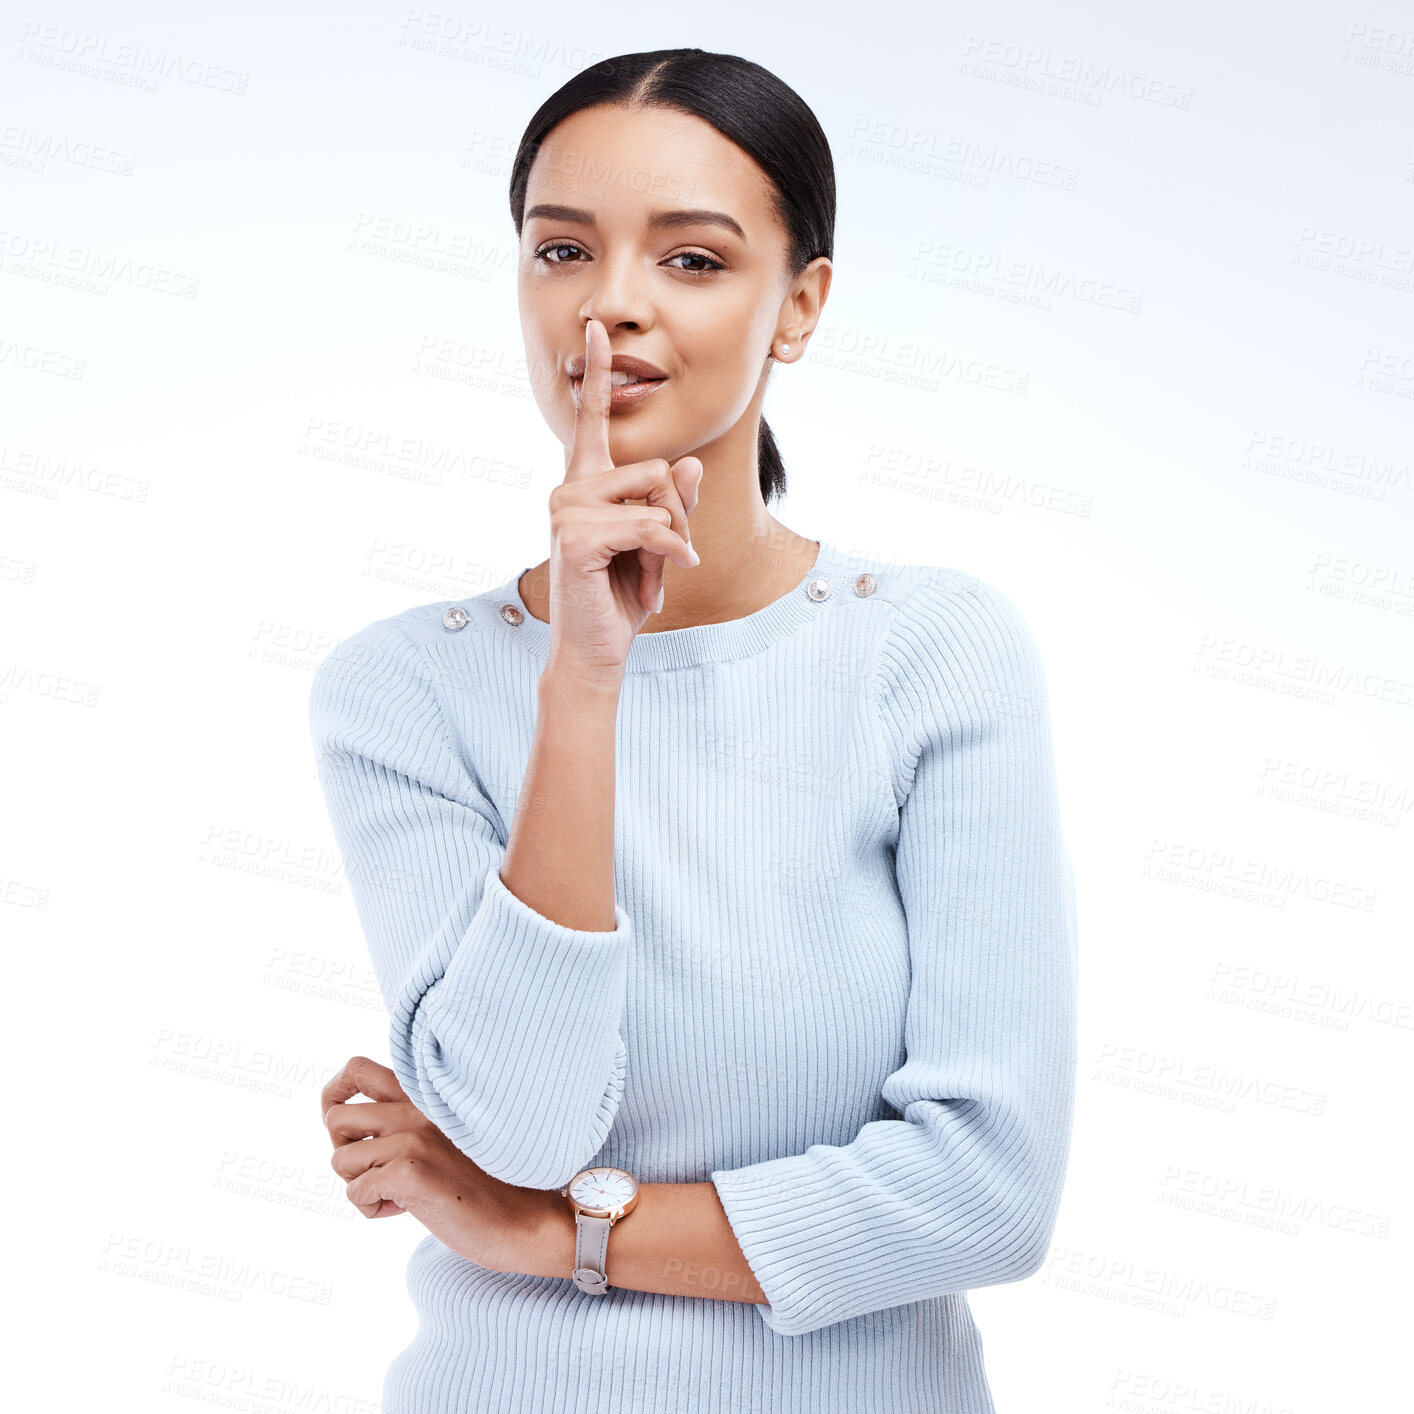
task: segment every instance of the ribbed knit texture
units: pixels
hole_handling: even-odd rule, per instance
[[[391,1017],[391,1064],[411,1100],[484,1170],[512,1184],[555,1189],[588,1164],[621,1165],[644,1182],[712,1182],[769,1305],[615,1289],[596,1298],[563,1279],[490,1273],[426,1234],[406,1269],[421,1328],[387,1371],[383,1414],[725,1414],[989,1414],[993,1406],[966,1290],[1026,1278],[1045,1260],[1069,1155],[1076,1063],[1076,912],[1072,866],[1061,834],[1045,675],[1034,639],[1012,600],[970,573],[861,558],[824,541],[814,570],[785,597],[740,620],[638,635],[628,655],[616,726],[615,932],[577,931],[545,918],[510,892],[498,875],[528,756],[551,629],[528,614],[513,578],[480,596],[415,607],[373,623],[337,645],[317,670],[309,707],[321,780],[354,902]],[[454,605],[470,616],[460,629],[443,622]]]

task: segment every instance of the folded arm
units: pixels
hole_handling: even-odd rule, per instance
[[[1034,641],[1014,605],[988,585],[938,572],[905,600],[881,653],[877,683],[881,724],[894,746],[900,807],[895,863],[897,884],[907,918],[912,980],[905,1026],[906,1061],[884,1082],[882,1096],[903,1118],[869,1122],[848,1145],[815,1144],[800,1153],[710,1174],[733,1230],[768,1302],[757,1310],[778,1334],[800,1334],[878,1309],[1027,1277],[1039,1268],[1049,1247],[1068,1158],[1075,1075],[1075,915],[1073,878],[1060,830],[1045,679]]]

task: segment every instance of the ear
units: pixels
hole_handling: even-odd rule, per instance
[[[802,356],[810,336],[817,325],[829,291],[833,270],[832,262],[826,256],[815,257],[794,279],[782,305],[771,353],[778,361],[791,362]]]

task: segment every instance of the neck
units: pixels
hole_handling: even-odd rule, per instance
[[[644,629],[651,632],[737,619],[775,600],[800,581],[816,558],[817,541],[792,531],[768,513],[758,498],[747,514],[733,514],[733,507],[719,507],[704,495],[689,520],[693,547],[701,557],[700,565],[685,569],[668,560],[664,568],[664,610],[645,621]],[[704,469],[704,488],[711,473]]]
[[[736,537],[722,530],[704,531],[695,512],[691,520],[693,546],[701,557],[700,565],[684,570],[669,560],[664,565],[664,610],[647,618],[641,632],[650,633],[732,620],[748,615],[780,598],[803,579],[818,555],[818,541],[798,534],[771,518]],[[527,607],[541,622],[549,623],[549,560],[545,559],[523,576],[518,587]]]

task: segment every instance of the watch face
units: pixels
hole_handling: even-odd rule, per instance
[[[570,1186],[568,1196],[583,1208],[603,1213],[615,1212],[623,1208],[636,1198],[638,1187],[636,1180],[624,1170],[613,1167],[597,1167],[583,1171]]]

